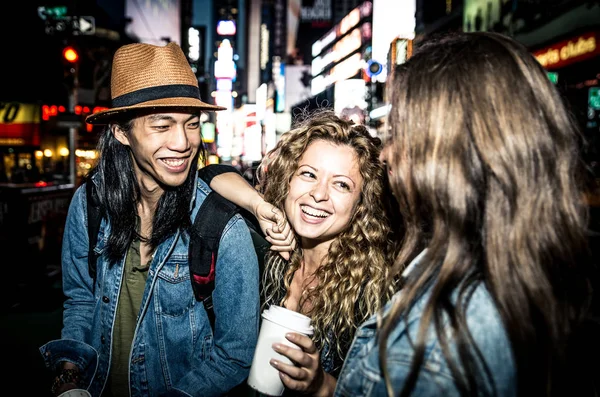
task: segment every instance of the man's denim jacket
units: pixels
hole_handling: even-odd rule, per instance
[[[242,217],[236,215],[226,226],[221,239],[216,266],[215,287],[213,294],[214,310],[216,318],[214,336],[203,303],[195,300],[190,279],[188,260],[189,234],[180,230],[157,247],[149,271],[130,354],[130,392],[132,396],[184,395],[197,396],[218,396],[244,381],[248,375],[258,337],[259,317],[259,272],[257,258],[248,228]],[[84,387],[94,396],[99,396],[106,386],[110,366],[114,323],[125,258],[110,268],[101,254],[98,259],[96,285],[88,273],[88,242],[85,186],[81,186],[75,193],[69,208],[63,240],[62,259],[63,288],[66,298],[64,305],[62,339],[49,342],[40,348],[47,366],[53,370],[60,361],[71,361],[83,370]],[[192,219],[211,189],[198,178],[195,198],[191,204]],[[102,220],[96,251],[101,253],[106,244],[111,225]]]
[[[467,308],[467,325],[489,371],[489,376],[486,375],[481,362],[476,363],[479,368],[476,375],[481,381],[482,385],[476,394],[480,396],[516,396],[516,371],[512,351],[505,329],[493,300],[484,286],[481,284],[475,288]],[[378,347],[376,343],[377,333],[377,319],[375,315],[361,325],[357,331],[338,380],[335,396],[387,396],[385,382],[380,368]],[[399,394],[409,374],[414,351],[411,345],[417,338],[419,323],[426,301],[430,295],[426,292],[410,312],[407,322],[399,321],[387,340],[387,367],[395,395]],[[412,395],[421,397],[434,396],[452,397],[460,396],[433,329],[431,326],[426,337],[424,362]],[[385,307],[384,312],[388,312],[393,301],[403,292],[399,291]],[[407,269],[411,269],[422,257],[425,251],[411,263]],[[451,347],[452,352],[456,358],[456,348]]]

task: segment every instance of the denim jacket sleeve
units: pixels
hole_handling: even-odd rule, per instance
[[[236,215],[227,225],[220,242],[216,267],[215,286],[213,297],[215,319],[214,343],[209,360],[201,360],[197,354],[197,365],[177,383],[177,389],[193,396],[200,395],[204,396],[221,395],[245,380],[248,375],[258,337],[259,319],[259,272],[257,258],[248,228],[241,216]]]
[[[474,371],[479,383],[475,394],[479,396],[516,396],[516,375],[513,355],[509,340],[498,312],[487,290],[481,285],[473,294],[467,309],[467,326],[479,353],[473,352],[477,358]],[[385,383],[379,363],[379,348],[377,342],[377,328],[375,315],[360,327],[356,334],[338,381],[335,396],[372,396],[387,395]],[[398,321],[387,340],[386,359],[390,381],[395,393],[401,390],[409,375],[414,354],[413,340],[417,340],[420,321],[427,295],[424,296],[412,310],[407,321]],[[425,339],[425,351],[424,362],[412,392],[414,396],[432,396],[457,397],[461,395],[457,387],[433,326],[429,326]],[[454,358],[458,358],[455,344],[450,346],[450,351]],[[399,291],[392,301],[400,295]]]
[[[338,381],[335,393],[335,397],[348,396],[386,396],[387,392],[379,361],[379,350],[377,342],[377,329],[375,314],[358,329]],[[413,356],[412,342],[416,337],[415,331],[418,327],[418,322],[413,317],[405,329],[402,323],[393,331],[387,343],[388,347],[386,361],[391,384],[395,394],[399,392],[399,385],[403,385],[410,372]],[[426,357],[412,394],[416,396],[431,397],[443,396],[450,397],[459,396],[440,350],[430,344],[426,349]],[[410,332],[411,336],[407,337]]]
[[[41,347],[40,350],[48,367],[54,369],[57,364],[62,361],[69,361],[75,363],[82,369],[93,373],[93,364],[96,360],[96,352],[90,343],[94,300],[93,281],[88,272],[88,244],[85,187],[81,186],[76,191],[70,203],[63,236],[62,255],[61,253],[63,291],[66,298],[64,305],[63,320],[63,326],[60,340],[52,341]]]

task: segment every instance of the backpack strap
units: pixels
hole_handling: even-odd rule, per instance
[[[88,268],[90,276],[95,280],[96,274],[96,264],[98,256],[94,250],[96,245],[102,217],[102,210],[100,201],[96,189],[96,187],[90,177],[86,183],[87,212],[88,230],[89,245],[88,248]]]
[[[212,190],[206,198],[199,209],[190,232],[190,239],[188,257],[191,282],[196,300],[202,301],[213,329],[215,318],[213,307],[212,296],[215,280],[215,268],[221,235],[226,225],[233,215],[239,212],[239,208]]]

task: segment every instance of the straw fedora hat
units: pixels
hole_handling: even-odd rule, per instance
[[[171,110],[175,109],[194,110],[223,110],[227,108],[206,103],[200,99],[198,81],[180,47],[173,41],[164,46],[157,46],[149,44],[139,43],[124,45],[116,51],[112,64],[111,83],[111,90],[112,108],[89,115],[86,119],[87,124],[107,124],[128,112],[139,112],[145,110]]]

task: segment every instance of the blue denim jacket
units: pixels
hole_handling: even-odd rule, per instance
[[[237,214],[227,225],[221,239],[216,266],[215,286],[213,298],[216,319],[214,336],[202,303],[195,300],[187,261],[189,236],[187,232],[179,231],[157,247],[150,268],[130,354],[130,392],[132,396],[184,395],[195,396],[219,396],[242,382],[248,375],[258,337],[259,315],[259,272],[256,254],[246,222]],[[86,389],[94,396],[99,396],[106,386],[111,360],[112,335],[125,258],[117,265],[109,267],[102,256],[98,257],[96,286],[88,272],[88,243],[85,187],[81,186],[75,193],[69,208],[64,234],[62,256],[63,288],[66,298],[64,309],[61,339],[49,342],[40,348],[47,366],[53,369],[61,361],[71,361],[82,369]],[[198,180],[195,198],[190,205],[193,218],[210,189],[203,181]],[[101,252],[106,245],[110,229],[108,222],[102,221],[96,251]]]
[[[481,284],[475,288],[467,308],[467,325],[480,352],[490,372],[491,378],[484,375],[482,363],[478,362],[479,374],[483,386],[477,393],[481,396],[517,396],[516,370],[509,340],[497,309],[486,288]],[[359,327],[349,351],[338,379],[335,396],[387,396],[385,383],[379,364],[379,354],[376,339],[377,331],[376,314]],[[414,351],[410,342],[416,340],[421,316],[429,294],[425,293],[411,311],[407,322],[400,321],[389,336],[387,343],[387,363],[388,369],[395,396],[400,392],[409,374]],[[431,326],[426,337],[424,362],[412,395],[421,397],[432,396],[454,397],[460,395],[456,387],[433,328]],[[403,291],[399,291],[385,307],[383,312],[388,312],[393,301],[397,299]],[[412,268],[421,255],[408,267]],[[457,351],[451,347],[455,357]]]

